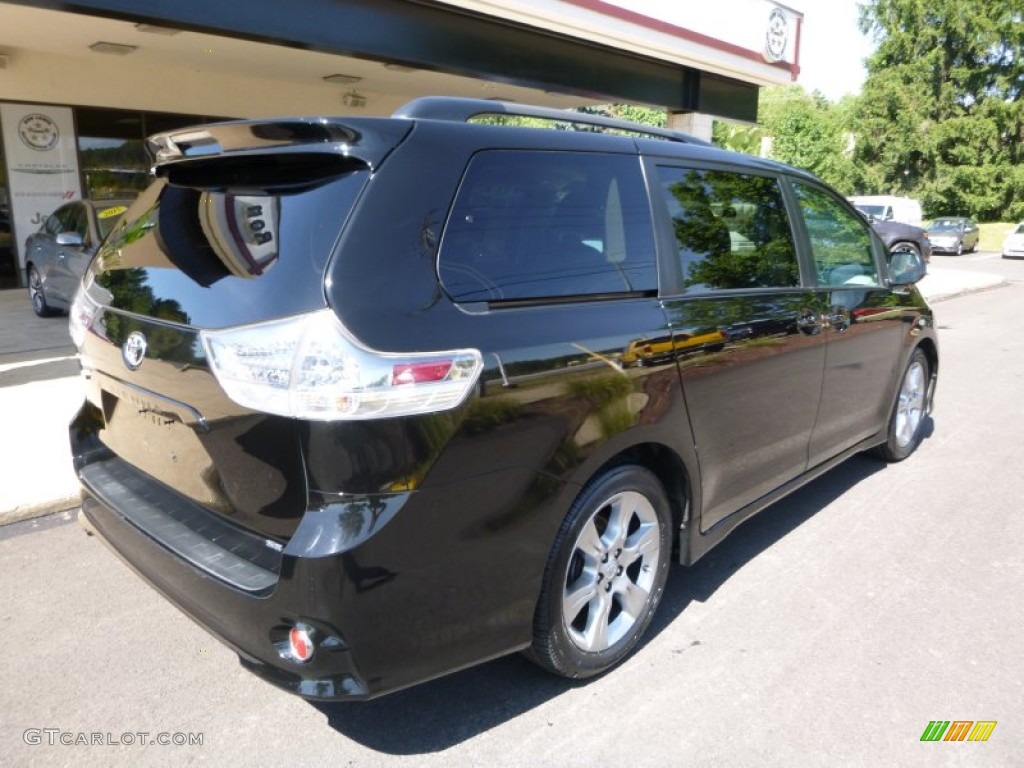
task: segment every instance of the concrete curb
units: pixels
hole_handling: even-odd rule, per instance
[[[926,296],[927,301],[931,304],[942,302],[951,299],[972,294],[993,290],[1010,286],[1012,282],[1005,280],[1001,280],[1000,282],[961,289],[949,292],[942,293],[942,292]]]
[[[8,525],[71,510],[77,508],[81,502],[80,494],[66,496],[56,499],[19,505],[11,509],[0,509],[0,526]]]

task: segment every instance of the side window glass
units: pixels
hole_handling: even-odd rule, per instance
[[[72,231],[78,233],[86,243],[89,239],[87,212],[84,205],[78,205],[73,208],[73,214],[69,222],[69,227],[68,231]]]
[[[799,200],[811,247],[820,285],[831,287],[845,285],[878,285],[878,277],[868,225],[858,216],[848,211],[840,201],[823,190],[794,182],[794,189]]]
[[[57,211],[50,215],[44,224],[44,230],[49,234],[54,236],[64,231],[63,226],[63,219],[66,209],[58,209]]]
[[[770,178],[738,173],[662,166],[658,168],[661,190],[669,210],[687,292],[772,287],[791,287],[799,285],[800,279],[798,262],[784,202],[777,182]]]
[[[454,300],[463,302],[542,299],[657,291],[657,271],[651,219],[639,164],[636,157],[585,153],[513,151],[494,150],[480,153],[471,161],[447,222],[440,249],[439,274],[444,288]]]

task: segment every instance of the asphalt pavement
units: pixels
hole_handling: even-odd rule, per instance
[[[68,334],[66,317],[38,318],[32,312],[26,292],[22,290],[0,290],[0,413],[4,414],[0,452],[0,465],[3,481],[0,485],[0,526],[75,508],[78,503],[78,484],[73,472],[66,428],[79,407],[82,396],[75,350]],[[935,256],[928,275],[920,284],[921,291],[932,302],[1006,285],[1005,277],[995,272],[979,270],[992,255],[980,254],[973,260],[946,264]]]
[[[1019,386],[1024,379],[1024,261],[991,264],[1011,280],[1011,286],[936,304],[942,362],[935,410],[916,455],[896,465],[856,456],[751,519],[693,567],[672,566],[664,598],[639,650],[609,674],[584,681],[558,680],[515,654],[365,703],[309,703],[279,690],[242,669],[233,653],[152,590],[104,546],[59,514],[0,528],[0,620],[13,638],[0,664],[0,766],[71,765],[76,768],[165,765],[353,766],[357,768],[449,768],[466,766],[552,768],[707,766],[738,768],[893,768],[955,766],[1015,768],[1022,764],[1024,584],[1024,479],[1017,450],[1024,425]],[[922,741],[930,722],[995,723],[987,741]],[[965,259],[951,268],[970,270],[978,265]]]

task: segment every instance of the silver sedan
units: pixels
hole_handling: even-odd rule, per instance
[[[93,255],[102,241],[120,219],[132,201],[125,199],[110,200],[79,200],[66,203],[49,216],[38,231],[29,237],[26,243],[26,269],[30,301],[36,314],[41,317],[49,316],[70,307],[78,283]]]

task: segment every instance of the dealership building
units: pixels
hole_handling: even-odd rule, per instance
[[[802,12],[769,0],[720,0],[714,3],[667,3],[661,0],[298,0],[287,3],[193,0],[79,0],[74,3],[22,0],[0,3],[0,289],[24,285],[24,242],[58,206],[69,199],[134,196],[147,182],[148,168],[143,138],[154,133],[213,120],[279,115],[353,114],[384,117],[412,98],[424,95],[465,96],[565,108],[612,103],[640,104],[665,110],[671,127],[709,138],[712,120],[755,121],[759,86],[794,83],[799,73]]]

